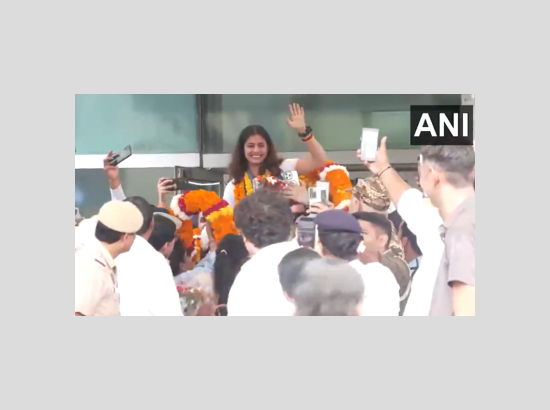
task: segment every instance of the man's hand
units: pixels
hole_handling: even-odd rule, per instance
[[[289,107],[290,113],[290,117],[287,117],[287,121],[290,126],[299,133],[302,134],[306,132],[306,128],[307,126],[305,120],[305,115],[303,107],[298,104],[290,104]]]
[[[373,174],[378,175],[390,166],[389,158],[388,157],[386,144],[387,140],[387,137],[383,137],[379,148],[376,155],[375,162],[364,162],[365,165]],[[361,150],[358,150],[357,153],[358,158],[361,159]]]
[[[159,204],[163,204],[166,205],[166,196],[170,193],[172,193],[175,187],[172,179],[165,178],[161,178],[158,182],[157,188],[158,192]]]
[[[110,181],[115,180],[119,180],[119,170],[118,166],[113,166],[109,163],[115,158],[113,157],[114,153],[111,151],[103,161],[103,168],[107,176]]]
[[[308,205],[309,201],[308,191],[303,181],[301,180],[300,185],[290,184],[285,187],[283,191],[283,195],[288,199],[294,200],[296,202],[301,204]]]

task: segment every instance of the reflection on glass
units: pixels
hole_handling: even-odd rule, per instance
[[[197,111],[196,95],[132,95],[76,94],[75,99],[75,142],[77,155],[105,154],[111,151],[117,151],[131,144],[134,153],[143,154],[198,152]]]
[[[232,151],[243,128],[252,124],[262,125],[266,128],[276,143],[277,150],[281,152],[303,151],[302,143],[286,122],[289,103],[296,102],[305,106],[307,122],[314,128],[315,135],[327,151],[357,150],[359,146],[362,128],[379,128],[380,134],[390,137],[389,149],[409,149],[409,113],[410,105],[461,104],[461,94],[422,95],[394,94],[386,95],[208,95],[206,99],[206,153],[227,153]]]

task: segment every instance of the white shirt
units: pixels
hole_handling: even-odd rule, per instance
[[[113,190],[114,189],[110,189],[111,197],[112,200],[115,201],[124,201],[126,198],[125,194],[122,188],[122,185],[119,186],[119,187]]]
[[[365,265],[358,260],[354,260],[349,264],[361,274],[365,287],[365,295],[362,312],[362,316],[399,316],[400,310],[400,287],[392,272],[386,267],[379,263],[370,263]]]
[[[230,291],[228,302],[228,316],[293,316],[295,311],[294,305],[285,298],[279,278],[278,266],[285,255],[299,247],[296,241],[292,241],[269,246],[262,249],[247,262],[243,265]]]
[[[179,297],[170,267],[163,255],[158,252],[142,237],[136,236],[135,241],[130,251],[115,258],[120,296],[120,310],[122,316],[183,316]]]
[[[441,260],[444,250],[444,244],[440,236],[439,227],[444,223],[437,209],[423,204],[423,195],[419,190],[411,189],[403,194],[398,205],[398,212],[409,228],[416,236],[419,247],[423,254],[419,267],[414,276],[411,293],[404,312],[404,316],[429,316],[434,289]]]
[[[234,181],[230,181],[225,187],[223,199],[231,206],[234,207],[235,205],[235,201],[234,192],[235,188]],[[288,172],[296,170],[296,166],[299,160],[300,159],[288,159],[283,161],[280,167],[282,172]]]

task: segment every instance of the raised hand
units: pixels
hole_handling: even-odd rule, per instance
[[[376,155],[375,162],[364,162],[364,164],[373,174],[378,175],[390,166],[390,164],[388,156],[386,142],[387,144],[387,137],[383,137],[379,148]],[[361,150],[357,150],[357,157],[361,160]]]
[[[157,188],[159,200],[159,205],[166,205],[166,196],[174,191],[175,187],[174,183],[172,179],[164,178],[160,178],[159,182],[158,180]]]
[[[305,115],[303,107],[298,104],[294,103],[294,104],[289,105],[290,117],[287,117],[287,121],[290,127],[291,127],[299,133],[302,134],[306,132],[306,128],[307,126],[305,120]]]
[[[298,203],[305,204],[303,205],[308,205],[309,201],[308,191],[303,181],[299,184],[301,185],[289,184],[285,187],[283,191],[283,195],[287,198],[293,200]]]
[[[113,155],[114,155],[112,151],[111,150],[103,161],[103,168],[109,180],[115,180],[119,179],[119,170],[118,166],[112,166],[110,162],[114,159]]]

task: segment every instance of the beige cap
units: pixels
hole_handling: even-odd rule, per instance
[[[114,201],[110,201],[103,205],[97,216],[97,220],[107,227],[117,232],[129,234],[133,234],[139,231],[144,223],[143,216],[137,207],[130,202]]]

